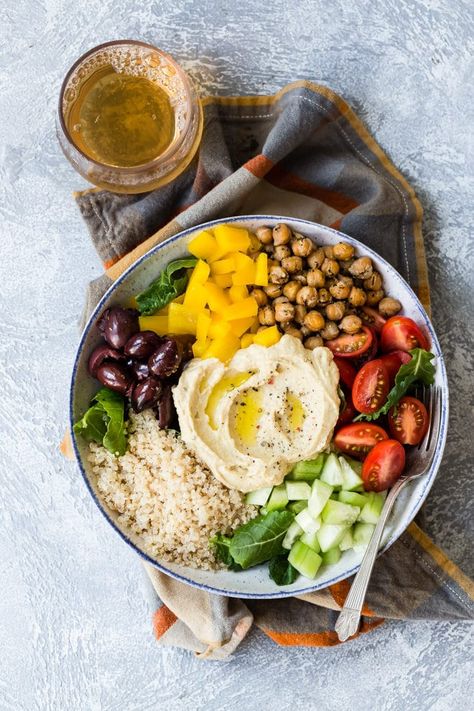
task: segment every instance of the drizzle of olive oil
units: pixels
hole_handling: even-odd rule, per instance
[[[79,149],[89,157],[103,164],[122,167],[131,167],[147,163],[155,159],[165,151],[172,142],[175,128],[174,112],[167,94],[162,88],[145,77],[117,73],[112,66],[106,66],[94,73],[83,85],[66,119],[68,129],[72,139]]]
[[[255,444],[259,421],[263,412],[262,403],[262,395],[261,391],[250,388],[241,394],[236,409],[236,430],[239,437],[245,445],[250,446]]]
[[[288,421],[291,430],[296,431],[301,427],[305,416],[304,409],[301,400],[293,393],[287,390],[286,397],[286,408],[288,412]]]
[[[209,423],[212,429],[217,430],[219,424],[216,420],[216,412],[218,404],[222,397],[227,393],[236,388],[247,380],[253,373],[248,371],[246,372],[238,373],[222,378],[213,388],[208,399],[205,409],[205,412],[209,420]]]

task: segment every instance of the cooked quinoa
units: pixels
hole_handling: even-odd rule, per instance
[[[91,443],[88,457],[103,501],[113,510],[118,512],[118,525],[129,529],[139,536],[143,550],[154,558],[198,568],[211,569],[220,567],[209,544],[209,538],[218,533],[230,533],[238,526],[256,517],[257,507],[245,504],[243,493],[225,488],[185,445],[177,432],[160,430],[153,412],[148,410],[138,414],[130,414],[128,451],[122,457],[116,457],[99,444]]]

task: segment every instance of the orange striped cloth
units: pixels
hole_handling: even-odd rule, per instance
[[[122,196],[95,189],[76,194],[76,199],[107,272],[90,286],[85,311],[86,316],[110,284],[135,260],[158,243],[184,229],[214,218],[242,214],[274,214],[300,217],[341,229],[376,250],[395,266],[416,291],[429,310],[429,290],[421,228],[422,209],[411,187],[390,161],[348,105],[330,89],[307,82],[295,82],[273,96],[209,98],[204,101],[205,128],[198,158],[173,184],[144,195]],[[180,646],[207,658],[222,659],[232,653],[254,623],[279,645],[331,646],[339,643],[333,630],[335,619],[349,589],[350,579],[300,598],[265,601],[236,600],[188,587],[150,566],[146,566],[151,585],[155,635],[161,644]],[[386,619],[473,619],[473,583],[439,550],[414,522],[396,543],[376,562],[359,635],[378,627]]]

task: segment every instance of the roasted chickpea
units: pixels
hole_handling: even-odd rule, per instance
[[[390,317],[396,315],[402,308],[401,304],[398,300],[391,297],[385,297],[379,302],[378,307],[379,312],[384,316]]]
[[[258,317],[259,323],[263,326],[271,326],[275,324],[275,314],[274,309],[270,306],[265,306],[258,310]]]
[[[327,304],[332,302],[333,298],[329,291],[325,288],[321,288],[318,292],[318,300],[321,305],[327,305]]]
[[[261,289],[257,288],[251,292],[251,294],[255,299],[256,300],[259,307],[264,306],[268,303],[268,298],[267,294]]]
[[[367,303],[372,306],[378,304],[384,296],[384,291],[381,289],[377,290],[367,292]]]
[[[324,328],[325,324],[325,320],[321,313],[315,310],[310,310],[306,315],[303,322],[305,327],[307,327],[310,331],[314,332],[319,331]]]
[[[328,305],[325,310],[327,318],[332,321],[340,321],[344,317],[345,311],[345,304],[339,301]]]
[[[307,284],[307,278],[305,272],[300,272],[302,273],[296,274],[292,277],[301,285],[299,286],[303,286]]]
[[[267,245],[272,244],[273,238],[272,229],[268,227],[259,227],[256,231],[256,235],[258,239],[262,244]]]
[[[301,341],[303,340],[303,336],[300,330],[301,329],[296,328],[293,324],[283,324],[283,328],[286,334],[290,335],[300,340]]]
[[[334,259],[335,258],[339,260],[348,260],[352,258],[354,254],[354,247],[347,243],[343,242],[338,242],[333,248]]]
[[[326,258],[321,266],[321,271],[329,278],[334,276],[338,274],[340,270],[339,263],[334,259]]]
[[[290,256],[283,259],[281,263],[283,268],[287,270],[287,272],[292,274],[301,271],[303,267],[303,261],[301,257],[297,256]]]
[[[326,258],[330,259],[334,259],[334,249],[332,245],[326,245],[328,246],[324,246],[323,248]]]
[[[305,326],[304,327],[304,324],[300,326],[300,330],[304,338],[308,337],[308,336],[312,335],[312,331]]]
[[[298,235],[291,243],[293,254],[299,257],[307,257],[312,252],[313,248],[313,243],[309,238]]]
[[[285,303],[289,302],[289,299],[284,295],[280,295],[280,296],[275,298],[272,303],[273,308],[276,304],[281,303]]]
[[[341,260],[339,261],[341,272],[349,274],[350,273],[350,269],[354,261],[354,259],[350,259],[348,260]]]
[[[277,260],[271,257],[270,256],[267,260],[267,267],[268,271],[271,267],[280,267],[280,262]]]
[[[280,245],[276,247],[275,246],[273,253],[274,258],[278,261],[280,262],[285,258],[290,257],[292,253],[290,247],[287,245]]]
[[[261,252],[261,250],[259,249],[255,251],[250,251],[248,252],[248,256],[253,260],[255,261]]]
[[[378,272],[374,271],[370,277],[364,280],[364,288],[368,291],[376,291],[381,289],[383,284],[382,277]]]
[[[274,299],[282,295],[282,290],[280,286],[276,284],[269,284],[268,286],[264,287],[263,288],[264,291],[270,299]]]
[[[294,321],[299,324],[303,324],[307,311],[306,307],[303,305],[297,304],[295,308],[294,317]]]
[[[306,275],[307,282],[309,286],[314,286],[312,287],[320,288],[324,286],[325,282],[325,276],[319,268],[315,268],[308,271]]]
[[[312,252],[311,252],[307,259],[308,264],[311,269],[320,268],[325,258],[325,254],[323,248],[317,248]]]
[[[332,321],[327,321],[325,327],[321,332],[321,335],[324,340],[331,340],[337,337],[339,333],[338,325]]]
[[[360,257],[353,262],[349,269],[350,273],[355,277],[364,280],[368,279],[372,275],[373,271],[373,267],[372,260],[368,257]]]
[[[282,302],[274,304],[275,320],[279,322],[286,323],[292,320],[295,313],[295,306],[288,301]]]
[[[296,302],[301,305],[304,305],[312,309],[318,302],[318,294],[317,290],[313,287],[309,286],[303,286],[297,294],[296,298]]]
[[[342,275],[337,278],[329,287],[330,294],[337,299],[347,299],[350,293],[353,283],[352,278]]]
[[[359,316],[353,315],[346,315],[341,321],[339,325],[342,330],[346,333],[351,334],[357,333],[361,329],[362,325],[362,321]]]
[[[353,286],[350,292],[348,299],[351,305],[355,307],[363,306],[366,302],[366,296],[365,292],[361,288]]]
[[[305,348],[312,350],[317,347],[321,347],[324,343],[322,338],[319,336],[311,336],[305,340],[304,343]]]
[[[280,266],[276,266],[272,265],[269,269],[269,275],[268,280],[269,278],[270,283],[280,285],[286,283],[289,279],[288,273],[285,269]]]
[[[291,237],[291,231],[287,225],[283,223],[276,225],[273,229],[273,241],[275,246],[289,244]]]
[[[283,293],[289,300],[293,302],[296,300],[296,296],[302,285],[296,280],[291,280],[284,285],[283,289]]]

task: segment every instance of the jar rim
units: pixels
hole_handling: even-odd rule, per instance
[[[97,161],[80,149],[72,138],[65,121],[63,110],[64,95],[70,79],[83,62],[91,56],[100,51],[110,47],[123,45],[136,46],[152,50],[169,61],[176,70],[182,82],[186,97],[187,106],[192,109],[194,103],[192,93],[192,85],[186,72],[168,53],[149,43],[138,40],[128,39],[122,39],[105,42],[92,48],[80,56],[69,69],[62,83],[59,96],[58,111],[58,120],[64,136],[74,149],[87,161],[100,168],[116,171],[120,174],[124,175],[132,173],[136,175],[165,164],[179,149],[189,130],[193,117],[193,110],[188,111],[185,125],[177,142],[172,144],[161,154],[152,160],[135,166],[117,166]]]

